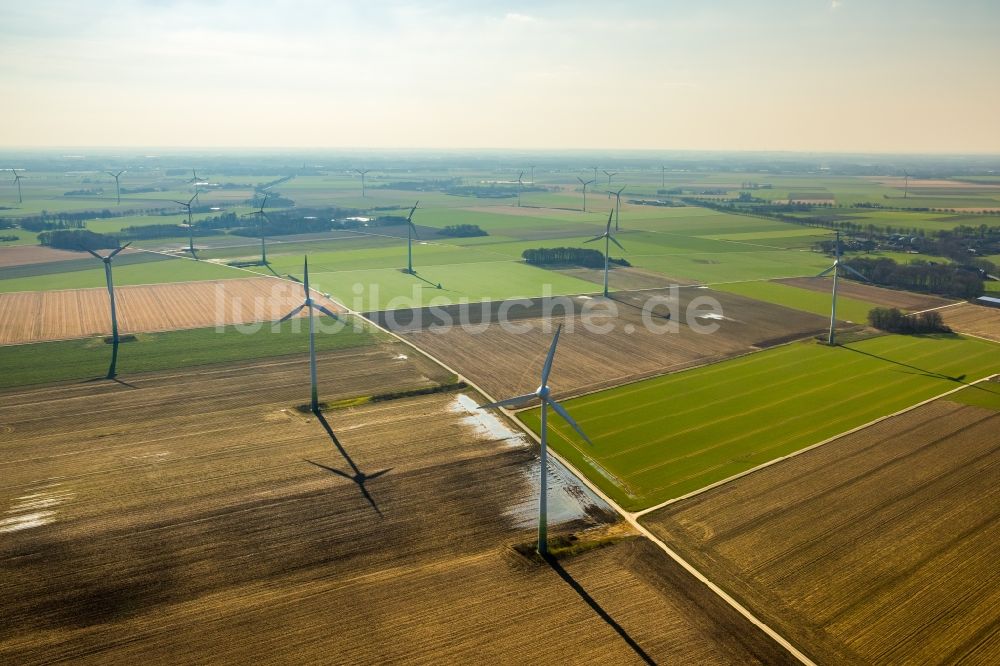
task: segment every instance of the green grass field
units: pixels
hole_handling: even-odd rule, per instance
[[[770,281],[747,282],[722,284],[715,287],[716,289],[828,317],[831,309],[831,293],[819,292]],[[867,315],[870,310],[879,306],[874,303],[848,297],[838,294],[837,303],[837,320],[859,323],[868,322]]]
[[[1000,345],[958,336],[884,336],[834,348],[810,341],[797,343],[721,363],[632,384],[567,401],[565,407],[595,443],[589,447],[558,416],[550,418],[550,444],[625,508],[635,511],[687,493],[835,435],[1000,370]],[[539,409],[522,411],[519,416],[537,432],[539,425]],[[554,377],[554,389],[558,399],[558,377]]]
[[[119,349],[118,374],[126,382],[129,375],[144,372],[243,361],[284,355],[308,353],[308,327],[300,320],[293,320],[275,327],[271,324],[241,327],[228,326],[220,333],[215,327],[156,333],[139,334],[136,341],[122,343]],[[85,380],[104,377],[110,363],[112,347],[100,337],[76,340],[0,346],[0,388],[6,388],[60,381]],[[317,337],[317,351],[328,351],[373,344],[383,338],[384,334],[367,325],[356,331],[348,318],[342,330],[326,333],[320,328]],[[324,324],[332,330],[334,324]]]

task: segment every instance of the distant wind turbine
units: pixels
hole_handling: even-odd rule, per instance
[[[353,170],[361,176],[362,190],[362,198],[366,197],[366,191],[365,180],[366,174],[371,170],[369,169],[362,170],[360,169]]]
[[[835,342],[835,330],[838,284],[839,273],[841,268],[861,279],[867,282],[869,281],[866,277],[848,265],[841,263],[840,245],[840,231],[836,232],[835,249],[835,261],[833,265],[816,276],[823,277],[833,271],[832,297],[830,326],[828,340],[828,344],[833,345]]]
[[[615,230],[617,231],[621,228],[619,227],[620,205],[620,198],[622,193],[627,187],[627,185],[623,185],[619,190],[615,191],[608,191],[608,195],[613,195],[616,197],[615,216]]]
[[[612,181],[612,177],[618,173],[619,172],[610,172],[606,170],[602,170],[602,171],[608,178],[608,186],[610,187]]]
[[[577,177],[583,186],[583,212],[586,212],[586,190],[587,186],[595,182],[594,180],[585,181],[581,178]]]
[[[119,179],[122,174],[127,170],[123,169],[116,173],[108,171],[104,172],[111,176],[115,179],[116,185],[116,191],[117,205],[120,205],[120,183]]]
[[[264,192],[264,197],[258,210],[244,215],[244,217],[259,217],[261,248],[261,264],[267,267],[268,263],[266,253],[265,223],[270,221],[263,209],[265,207],[269,192]]]
[[[665,166],[661,166],[661,189],[665,189]]]
[[[598,168],[599,167],[596,166],[592,167],[594,171],[594,175],[593,182],[596,183],[597,181],[597,176]]]
[[[192,205],[194,201],[198,196],[199,192],[196,190],[195,194],[186,202],[174,200],[171,201],[185,208],[187,212],[189,232],[189,251],[193,257],[197,258],[195,252],[193,245],[193,232],[192,209]]]
[[[126,242],[126,244],[114,250],[107,256],[102,256],[87,247],[87,251],[95,257],[104,263],[107,288],[109,294],[110,304],[110,310],[112,326],[112,341],[113,347],[112,360],[106,378],[113,379],[116,375],[116,369],[119,341],[119,331],[117,319],[116,303],[113,284],[111,264],[114,257],[131,244]]]
[[[412,208],[407,218],[408,246],[408,258],[407,273],[414,274],[412,262],[412,241],[415,236],[419,239],[415,226],[412,222],[412,217],[419,204],[418,200]]]
[[[517,407],[536,399],[541,400],[540,469],[540,487],[537,553],[544,556],[547,552],[547,412],[549,406],[579,434],[589,444],[593,443],[561,405],[550,397],[550,389],[547,383],[552,367],[553,360],[562,326],[560,324],[555,334],[542,370],[540,386],[532,393],[480,406],[480,410],[499,407]]]
[[[304,308],[308,308],[309,328],[309,341],[311,388],[311,410],[315,413],[319,413],[317,370],[315,347],[315,333],[314,310],[318,310],[322,313],[336,320],[339,319],[337,315],[312,299],[309,283],[308,258],[305,256],[304,267],[304,281],[300,281],[296,278],[289,276],[293,280],[303,284],[305,298],[304,302],[280,319],[278,323],[286,321],[298,314]]]
[[[908,183],[910,176],[910,174],[906,171],[904,171],[904,199],[909,197],[908,196]]]
[[[530,181],[533,187],[534,185],[534,174],[535,166],[533,165],[529,167],[530,169]]]
[[[614,211],[612,209],[609,213],[606,227],[606,231],[602,234],[588,240],[585,243],[593,242],[601,239],[605,239],[605,254],[604,283],[603,296],[609,297],[609,258],[610,242],[612,242],[624,251],[623,246],[615,239],[611,233],[611,226],[612,216]]]
[[[203,178],[198,175],[195,169],[192,169],[192,174],[193,174],[192,178],[187,181],[189,183],[195,184],[207,182]]]
[[[21,190],[21,186],[20,182],[23,177],[17,173],[17,169],[11,169],[14,177],[14,183],[16,184],[18,192],[18,202],[19,204],[23,203],[22,195]]]
[[[522,179],[524,174],[523,169],[519,174],[517,181],[518,185],[518,190],[517,197],[518,202],[517,204],[519,208],[521,205],[521,193],[523,186],[523,181]]]

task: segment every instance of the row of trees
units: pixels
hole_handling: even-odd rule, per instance
[[[526,263],[537,265],[561,265],[580,266],[590,268],[604,268],[604,255],[600,251],[591,249],[568,247],[559,247],[557,248],[550,248],[528,249],[523,251],[522,257]],[[611,258],[611,263],[623,266],[631,266],[627,260]]]
[[[471,224],[461,224],[457,225],[447,225],[440,231],[440,235],[452,237],[475,237],[486,236],[489,234],[477,225]]]
[[[868,320],[871,326],[887,332],[909,334],[951,332],[951,328],[947,327],[938,311],[931,311],[913,315],[907,315],[895,308],[883,308],[879,307],[871,310],[868,315]]]
[[[55,248],[72,250],[87,249],[95,250],[120,247],[117,237],[105,234],[99,234],[86,229],[67,229],[41,232],[37,235],[41,245]]]
[[[897,264],[893,259],[882,257],[876,258],[859,257],[850,259],[846,263],[874,283],[914,291],[927,292],[966,299],[976,298],[984,293],[984,282],[980,273],[965,267],[952,264],[936,264],[924,261],[914,261],[908,264]]]

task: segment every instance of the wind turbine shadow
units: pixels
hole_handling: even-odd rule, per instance
[[[607,297],[608,299],[620,304],[627,306],[640,311],[644,311],[645,308],[622,298],[615,298],[615,292],[611,292]],[[651,309],[650,312],[650,316],[666,320],[670,320],[672,316],[669,311],[664,315],[658,314]]]
[[[628,633],[625,629],[612,618],[598,603],[560,564],[556,558],[548,554],[543,556],[547,564],[580,596],[582,600],[590,606],[598,616],[616,632],[644,663],[653,665],[657,664]]]
[[[368,475],[359,469],[340,442],[322,413],[317,411],[315,415],[337,449],[351,469],[350,473],[306,459],[304,461],[331,473],[349,480],[357,485],[362,495],[380,517],[385,518],[365,484],[369,481],[377,478],[389,472],[391,468],[384,469]]]
[[[924,376],[941,379],[961,384],[981,390],[986,390],[977,385],[966,382],[965,379],[967,375],[964,373],[955,377],[917,367],[912,365],[880,356],[851,347],[842,347],[843,349],[906,368]]]
[[[433,288],[451,292],[452,290],[443,288],[440,283],[435,283],[428,279],[422,276],[415,270],[411,273],[411,275],[433,287]]]

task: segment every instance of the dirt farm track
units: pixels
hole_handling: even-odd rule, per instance
[[[713,573],[716,582],[740,599],[819,664],[1000,664],[1000,592],[997,547],[1000,537],[1000,412],[941,399],[644,517],[643,522],[693,564]]]
[[[116,287],[115,292],[121,333],[150,332],[274,320],[283,316],[302,301],[302,287],[294,283],[270,278],[246,278],[224,280]],[[108,292],[103,288],[34,292],[0,293],[0,344],[14,344],[111,334]],[[338,310],[331,301],[324,301],[328,308]]]
[[[71,383],[0,393],[0,663],[261,663],[521,663],[536,659],[564,662],[643,663],[789,664],[788,655],[645,540],[615,526],[625,539],[551,566],[527,560],[509,548],[533,535],[523,508],[535,494],[529,473],[537,464],[536,452],[522,440],[482,426],[473,394],[439,393],[326,412],[336,442],[316,417],[298,412],[308,371],[305,359],[275,358],[259,362],[126,377],[127,383]],[[321,397],[327,401],[446,382],[441,369],[398,342],[324,354],[320,362]],[[584,510],[559,529],[607,529],[608,512]]]

